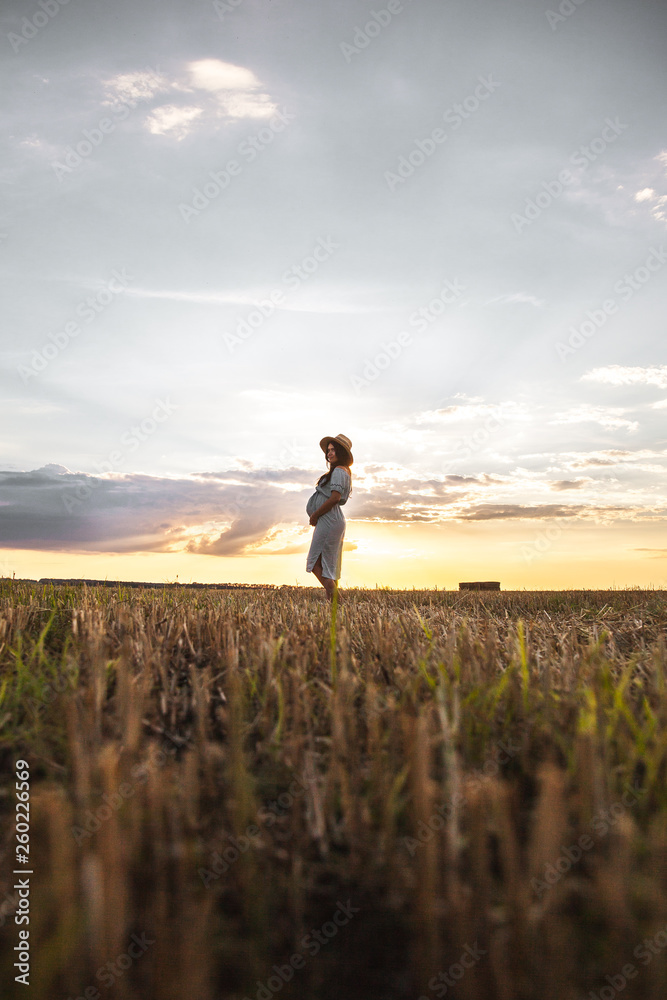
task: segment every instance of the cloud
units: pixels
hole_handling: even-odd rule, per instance
[[[137,298],[173,301],[191,304],[214,305],[224,304],[256,306],[258,300],[266,295],[266,285],[242,288],[236,288],[232,291],[156,289],[137,287],[129,287],[124,294]],[[310,313],[322,313],[363,314],[375,311],[370,307],[359,306],[341,301],[328,300],[320,293],[314,293],[310,300],[301,294],[299,300],[284,300],[277,307],[281,312]]]
[[[660,388],[667,388],[667,365],[645,367],[616,365],[610,365],[604,367],[596,368],[582,376],[582,380],[595,381],[615,386],[635,384],[655,385]]]
[[[255,513],[249,511],[242,517],[233,522],[229,528],[197,540],[190,541],[185,549],[190,553],[223,556],[234,556],[242,553],[247,555],[249,547],[267,539],[274,522],[274,515],[268,510]]]
[[[36,415],[43,416],[51,414],[59,414],[67,411],[65,407],[51,402],[33,398],[22,399],[19,397],[6,397],[0,400],[0,412],[5,411],[8,421],[12,418],[16,419],[17,416],[32,416]]]
[[[614,466],[622,463],[619,462],[621,461],[610,458],[605,458],[593,456],[577,462],[573,462],[571,466],[572,468],[599,467]]]
[[[18,146],[29,150],[41,148],[43,144],[41,139],[34,134],[30,134],[19,141]]]
[[[246,465],[239,468],[175,478],[130,474],[89,475],[52,464],[30,472],[0,472],[0,486],[6,499],[0,510],[0,546],[61,551],[114,552],[186,552],[223,556],[274,554],[295,546],[299,552],[311,533],[304,507],[318,475],[300,468],[257,468]],[[448,476],[444,479],[406,477],[399,471],[376,465],[376,481],[357,472],[353,485],[353,519],[387,523],[438,522],[446,515],[455,519],[463,508],[494,485],[492,477]]]
[[[112,473],[96,476],[53,463],[31,471],[0,471],[0,548],[53,551],[126,553],[137,552],[170,553],[184,552],[217,556],[264,556],[305,552],[312,532],[304,508],[318,476],[310,468],[261,468],[239,460],[238,467],[177,477],[163,477],[134,473]],[[344,511],[348,520],[390,524],[437,524],[447,521],[473,521],[591,517],[602,520],[651,518],[664,519],[665,511],[656,506],[655,496],[647,497],[646,505],[630,507],[539,503],[539,493],[547,487],[560,491],[579,489],[593,481],[584,479],[545,481],[523,469],[505,477],[456,475],[420,477],[400,467],[377,464],[354,471],[352,504]],[[537,491],[535,502],[525,502],[530,491]]]
[[[245,119],[263,119],[271,117],[279,109],[273,98],[263,90],[261,82],[250,69],[216,59],[205,59],[187,63],[182,70],[170,79],[158,71],[138,71],[119,75],[105,82],[105,105],[116,104],[120,101],[134,105],[138,102],[153,100],[154,105],[145,118],[145,127],[150,134],[169,137],[180,141],[197,129],[209,128],[214,131],[227,122]],[[155,99],[164,95],[168,98],[164,103],[155,105]]]
[[[277,106],[270,96],[261,90],[262,84],[252,71],[244,67],[210,58],[191,62],[188,67],[192,86],[196,89],[207,91],[216,97],[220,111],[224,116],[232,119],[269,117],[276,112]]]
[[[28,156],[38,158],[42,160],[47,158],[52,160],[60,154],[62,147],[49,141],[33,132],[19,139],[11,136],[9,138],[10,144],[15,145],[22,155],[22,157]],[[2,182],[10,184],[15,183],[6,176],[2,178]],[[8,174],[9,170],[4,172]]]
[[[250,118],[270,118],[279,108],[268,94],[262,90],[262,84],[252,71],[243,66],[223,62],[219,59],[199,59],[188,64],[188,69],[191,87],[186,89],[202,90],[213,96],[217,105],[217,114],[227,119]]]
[[[661,222],[667,221],[667,194],[661,192],[665,191],[665,172],[663,168],[667,165],[667,150],[639,164],[634,163],[624,168],[618,160],[614,165],[599,163],[575,173],[575,184],[568,188],[564,196],[566,200],[578,205],[597,209],[605,223],[612,226],[625,225],[635,226],[647,208],[654,220]]]
[[[454,474],[449,474],[445,476],[445,481],[448,483],[459,484],[472,484],[472,483],[484,486],[489,485],[493,482],[502,482],[501,479],[484,474],[482,477],[469,476],[465,476]]]
[[[232,555],[242,554],[248,545],[260,543],[276,523],[301,521],[306,527],[305,502],[313,487],[313,474],[297,469],[261,470],[237,470],[170,479],[138,474],[116,474],[97,476],[71,471],[62,466],[50,465],[28,472],[0,472],[0,484],[6,501],[0,510],[2,547],[77,552],[170,552],[186,550]]]
[[[667,558],[667,548],[653,548],[641,547],[639,548],[635,548],[634,551],[643,552],[649,553],[652,558]]]
[[[426,424],[433,424],[455,422],[478,421],[483,418],[492,418],[500,423],[508,419],[525,420],[530,420],[531,416],[529,408],[523,404],[512,401],[504,401],[498,404],[490,404],[477,399],[468,401],[462,404],[453,404],[432,410],[419,411],[402,421],[400,426],[405,429]],[[391,424],[391,430],[395,432],[399,430],[398,424]]]
[[[29,472],[0,471],[0,485],[4,499],[0,507],[0,547],[51,551],[124,553],[137,552],[171,553],[184,552],[222,556],[274,555],[307,550],[312,530],[305,512],[306,501],[314,487],[315,477],[311,469],[236,469],[172,478],[132,474],[111,474],[97,476],[71,471],[62,465],[50,464]]]
[[[560,517],[575,517],[588,509],[583,506],[567,506],[551,504],[528,505],[518,504],[490,504],[481,504],[465,513],[462,520],[535,519],[546,519]]]
[[[193,122],[202,115],[202,108],[191,106],[177,106],[172,104],[159,107],[148,116],[147,123],[148,131],[155,135],[171,135],[179,141],[189,134]]]
[[[220,99],[221,109],[225,116],[233,119],[256,118],[268,118],[275,114],[278,109],[277,105],[267,94],[249,94],[239,93]]]
[[[582,488],[581,487],[585,484],[591,483],[593,481],[589,479],[579,479],[575,480],[557,480],[549,483],[550,488],[555,491],[563,491]]]
[[[619,449],[608,449],[588,453],[582,452],[575,452],[567,453],[559,458],[564,467],[575,469],[593,467],[615,466],[641,462],[646,459],[659,459],[664,460],[667,455],[667,451],[660,451],[649,449],[639,449],[634,451]]]
[[[636,431],[639,426],[638,422],[628,420],[621,415],[627,411],[625,409],[608,407],[596,407],[589,404],[582,404],[568,410],[556,413],[550,423],[556,425],[594,422],[606,429],[619,429],[623,428],[630,432]]]
[[[530,294],[521,292],[515,293],[507,293],[489,300],[489,304],[505,304],[509,305],[516,304],[529,304],[537,308],[542,308],[546,304],[544,299],[538,298]]]
[[[430,481],[406,483],[402,481],[384,487],[377,485],[357,498],[354,508],[354,520],[392,522],[437,522],[442,520],[443,508],[466,500],[469,492],[448,490],[444,484]]]
[[[636,520],[639,516],[646,515],[650,516],[654,513],[634,507],[617,505],[611,506],[537,504],[533,505],[515,504],[481,504],[465,512],[461,519],[465,521],[472,520],[503,520],[569,518],[584,518],[607,522],[619,519],[629,519]]]
[[[152,289],[128,287],[126,294],[136,298],[153,299],[208,305],[230,304],[235,305],[254,305],[262,292],[253,290],[245,291],[238,290],[226,292],[222,291],[187,291],[171,289]]]
[[[105,81],[106,98],[102,103],[106,105],[114,105],[120,102],[129,104],[149,100],[157,94],[170,90],[170,84],[166,77],[159,72],[148,69],[121,74]]]
[[[190,73],[193,85],[198,88],[214,92],[221,91],[253,91],[260,88],[260,82],[251,70],[237,65],[223,62],[217,59],[210,58],[196,61],[189,64],[188,68]]]
[[[638,204],[644,204],[649,207],[651,215],[656,221],[667,222],[667,193],[657,193],[660,191],[665,192],[665,171],[663,170],[659,173],[654,169],[651,177],[647,170],[644,174],[644,179],[649,179],[649,183],[637,190],[634,196],[634,202]],[[652,159],[658,162],[662,168],[667,168],[667,151],[662,151]]]

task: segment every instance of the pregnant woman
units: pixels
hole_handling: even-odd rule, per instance
[[[331,602],[341,574],[342,554],[346,523],[341,507],[345,504],[351,492],[351,476],[350,467],[353,463],[352,442],[344,435],[340,434],[335,437],[325,437],[319,442],[330,468],[317,482],[315,491],[309,499],[306,508],[311,523],[315,528],[307,558],[306,570],[314,573],[326,591],[327,597]]]

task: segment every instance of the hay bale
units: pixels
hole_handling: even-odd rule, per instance
[[[494,581],[486,581],[482,582],[459,582],[459,590],[491,590],[500,591],[500,582]]]

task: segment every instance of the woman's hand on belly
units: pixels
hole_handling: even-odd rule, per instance
[[[316,525],[318,518],[324,514],[328,513],[332,508],[336,506],[341,498],[341,494],[337,490],[332,490],[331,497],[322,504],[318,509],[310,518],[310,525]]]

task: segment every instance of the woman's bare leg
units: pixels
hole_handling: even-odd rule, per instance
[[[336,584],[336,581],[330,578],[324,577],[322,574],[322,567],[321,554],[317,560],[313,568],[313,572],[326,591],[327,597],[330,601],[333,599],[333,595]]]

